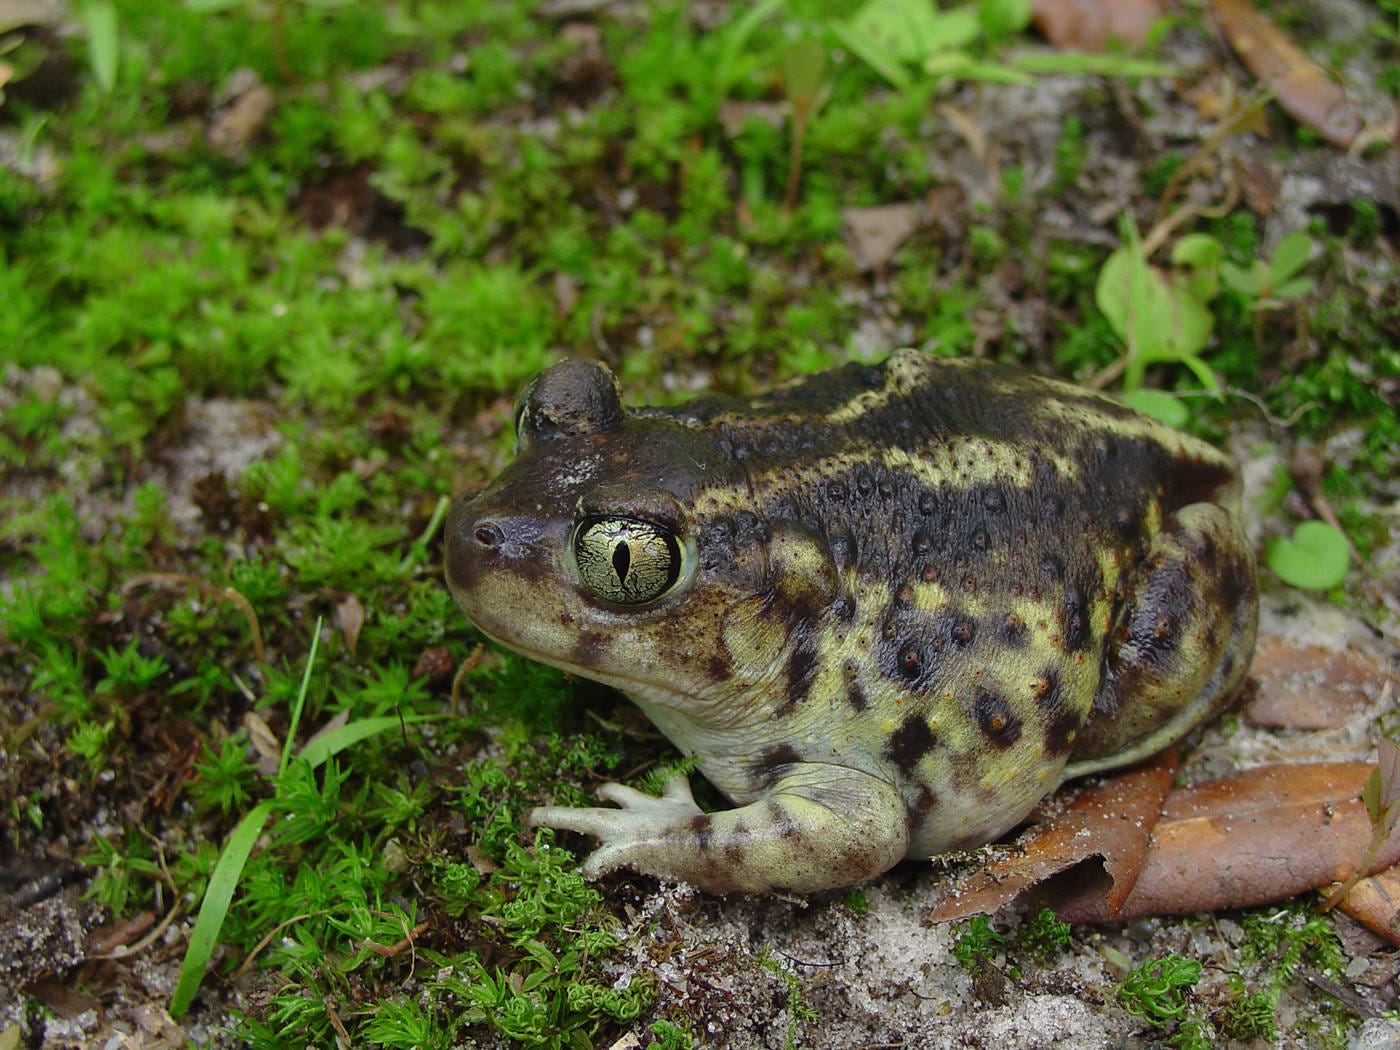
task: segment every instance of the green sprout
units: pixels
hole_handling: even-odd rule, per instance
[[[1348,570],[1350,556],[1346,537],[1332,525],[1321,521],[1307,521],[1298,525],[1291,537],[1274,537],[1267,546],[1265,557],[1270,568],[1288,585],[1303,589],[1327,591],[1341,584]]]
[[[1363,788],[1362,799],[1372,826],[1373,835],[1350,877],[1324,898],[1319,910],[1325,912],[1341,902],[1356,884],[1370,872],[1381,849],[1400,822],[1400,743],[1387,737],[1380,742],[1377,766],[1372,772]]]
[[[1161,958],[1147,961],[1127,975],[1118,990],[1118,997],[1124,1008],[1155,1026],[1164,1026],[1182,1021],[1186,1017],[1188,1009],[1186,995],[1200,979],[1202,968],[1200,961],[1173,954],[1169,954]]]

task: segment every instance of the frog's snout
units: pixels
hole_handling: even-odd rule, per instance
[[[455,504],[448,516],[445,546],[446,576],[450,586],[458,596],[471,592],[485,573],[509,569],[517,572],[540,559],[540,544],[545,532],[543,523],[531,517],[494,512],[474,499],[464,499]]]
[[[471,531],[471,539],[477,546],[487,549],[493,549],[503,546],[506,541],[506,536],[500,525],[491,519],[482,519],[473,525]]]

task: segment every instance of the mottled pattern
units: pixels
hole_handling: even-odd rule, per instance
[[[704,397],[678,409],[622,410],[611,374],[591,363],[571,360],[537,377],[522,396],[519,458],[485,493],[455,505],[448,527],[448,581],[468,616],[507,646],[624,690],[740,809],[702,816],[679,786],[660,801],[611,787],[620,810],[537,810],[534,821],[599,836],[589,874],[625,865],[718,890],[812,889],[866,879],[896,860],[979,844],[1006,832],[1065,777],[1130,762],[1170,743],[1224,705],[1244,673],[1252,650],[1256,601],[1252,558],[1235,516],[1239,482],[1230,463],[1210,447],[1081,389],[994,365],[899,351],[881,366],[847,366],[748,401]],[[652,521],[676,538],[677,561],[654,569],[674,586],[639,606],[610,603],[606,586],[580,576],[571,544],[579,521]],[[628,554],[609,551],[612,565],[628,568]]]

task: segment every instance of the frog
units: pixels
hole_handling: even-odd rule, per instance
[[[623,692],[733,807],[701,809],[685,775],[674,775],[653,795],[616,782],[601,786],[598,807],[539,806],[525,814],[529,824],[596,838],[582,871],[591,880],[624,869],[715,893],[811,894],[866,883],[901,861],[969,851],[1007,835],[1065,781],[1130,765],[1167,748],[1226,708],[1239,692],[1253,652],[1259,610],[1254,556],[1240,519],[1241,475],[1226,454],[1108,396],[992,361],[900,349],[878,364],[854,362],[747,397],[707,393],[675,407],[624,407],[615,374],[598,360],[568,357],[528,381],[515,404],[515,458],[482,492],[455,500],[445,521],[445,578],[457,605],[482,632],[510,650]]]

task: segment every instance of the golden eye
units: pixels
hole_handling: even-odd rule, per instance
[[[577,528],[573,540],[575,558],[582,582],[596,596],[619,605],[642,605],[660,598],[674,586],[680,575],[682,560],[680,544],[672,531],[656,523],[627,517],[595,517],[584,519]]]

